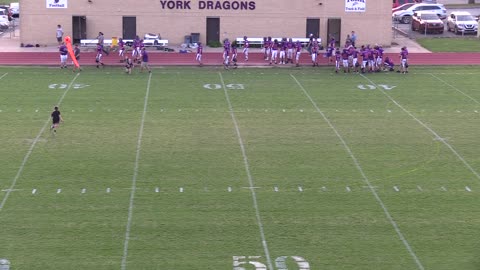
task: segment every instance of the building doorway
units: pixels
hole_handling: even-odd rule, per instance
[[[208,45],[211,42],[220,42],[220,18],[207,18],[207,23],[206,28],[207,26],[206,33],[206,39]]]
[[[340,46],[341,42],[341,19],[339,18],[329,18],[328,21],[327,31],[328,39],[329,41],[331,38],[331,37],[335,38],[336,44],[334,45],[339,46]]]
[[[124,16],[123,19],[123,38],[126,39],[134,39],[136,36],[136,17],[132,16]]]
[[[81,38],[82,39],[87,39],[86,19],[86,16],[72,16],[72,42],[75,43],[80,43]]]
[[[306,23],[306,37],[309,37],[310,34],[314,34],[313,35],[318,38],[320,33],[320,19],[318,18],[307,18]]]

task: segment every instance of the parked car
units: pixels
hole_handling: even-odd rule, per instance
[[[452,31],[456,34],[462,33],[463,34],[469,33],[476,34],[478,30],[478,23],[475,17],[470,14],[469,12],[461,11],[455,11],[450,14],[450,15],[447,20],[447,31]]]
[[[415,12],[413,16],[412,17],[412,22],[411,29],[414,31],[418,31],[422,33],[437,33],[442,34],[444,31],[444,25],[443,21],[439,18],[437,14],[432,12]]]
[[[405,4],[411,3],[412,4],[423,2],[420,0],[393,0],[392,8],[396,8]]]
[[[10,3],[10,8],[12,13],[12,17],[15,18],[19,18],[19,10],[20,12],[19,3],[17,2],[15,3]]]
[[[416,4],[417,3],[406,3],[408,4],[404,4],[395,8],[392,8],[392,13],[393,13],[400,10],[405,10],[412,6]]]
[[[9,7],[7,6],[1,6],[0,4],[0,10],[6,11],[4,13],[7,15],[8,21],[12,21],[13,20],[12,13]]]
[[[435,13],[442,20],[447,18],[447,13],[446,9],[443,4],[425,4],[421,3],[423,4],[415,4],[404,10],[400,10],[393,13],[392,16],[393,19],[405,24],[411,23],[414,12],[425,11]]]

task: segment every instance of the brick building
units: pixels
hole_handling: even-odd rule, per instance
[[[57,24],[62,25],[66,35],[70,35],[75,41],[88,38],[95,38],[100,30],[105,34],[106,38],[115,37],[132,38],[136,35],[142,36],[146,33],[160,34],[163,39],[168,39],[170,43],[183,43],[185,36],[194,33],[200,33],[200,42],[220,41],[227,37],[232,39],[246,35],[250,37],[306,37],[308,33],[319,35],[325,43],[328,36],[333,35],[342,43],[353,29],[358,35],[358,43],[390,45],[392,37],[391,30],[391,1],[381,0],[212,0],[185,0],[179,1],[157,0],[124,0],[120,1],[102,0],[22,0],[21,43],[56,44],[55,33]]]

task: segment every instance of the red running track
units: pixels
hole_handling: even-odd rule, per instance
[[[480,53],[409,53],[409,65],[475,65],[480,63]],[[58,52],[0,52],[0,65],[5,66],[58,66],[60,61]],[[175,52],[149,52],[150,60],[149,62],[151,66],[192,66],[197,65],[195,58],[195,53],[189,53],[183,54]],[[259,53],[250,53],[250,58],[248,62],[243,61],[243,54],[239,54],[239,66],[267,66],[270,64],[263,59],[263,54]],[[203,64],[209,66],[217,66],[222,65],[222,54],[210,52],[203,54]],[[90,66],[95,65],[95,53],[91,52],[83,52],[81,56],[80,64],[84,66]],[[110,55],[103,58],[105,64],[110,66],[114,65],[118,66],[123,65],[119,61],[117,53],[111,53]],[[312,65],[309,57],[306,52],[301,55],[301,66],[307,66]],[[399,54],[391,54],[389,53],[385,55],[391,57],[397,66],[399,63]],[[319,56],[319,64],[324,66],[328,64],[327,59]],[[281,65],[285,67],[290,65]]]

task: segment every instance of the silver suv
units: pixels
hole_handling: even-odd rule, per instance
[[[399,10],[393,13],[392,15],[393,19],[401,22],[406,24],[411,23],[414,12],[418,12],[423,11],[437,14],[438,17],[443,20],[447,18],[447,13],[446,9],[443,4],[426,4],[420,3],[422,4],[416,4],[404,10]]]
[[[476,34],[478,30],[478,23],[475,18],[469,12],[461,11],[454,11],[456,12],[452,12],[448,18],[447,23],[447,29],[448,31],[452,31],[456,34],[463,33],[461,34],[471,33]]]

